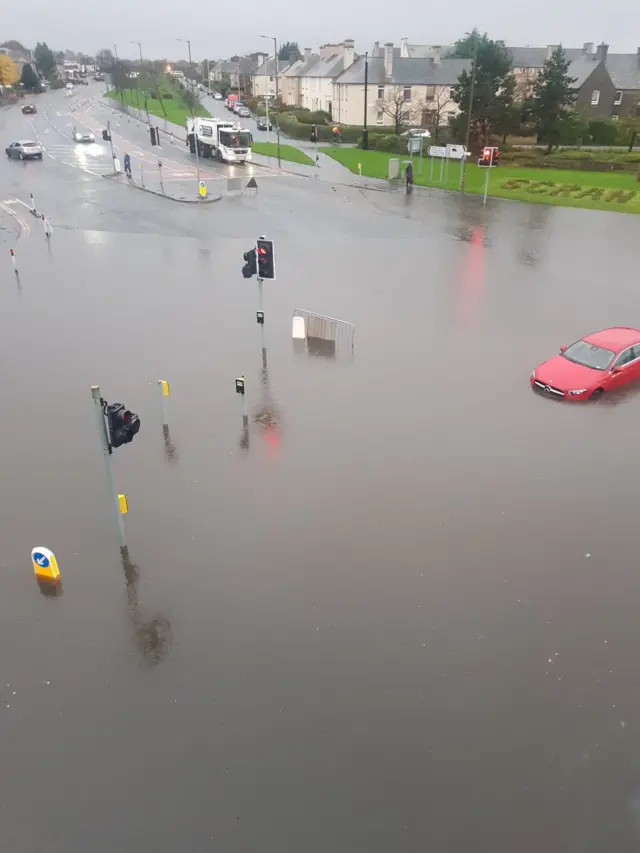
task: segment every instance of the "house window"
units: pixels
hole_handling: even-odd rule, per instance
[[[435,93],[436,87],[433,85],[427,85],[426,88],[426,100],[434,100],[435,98]]]
[[[594,90],[592,91],[591,100],[591,106],[595,106],[599,104],[600,92],[599,90]]]
[[[270,76],[269,81],[272,83],[274,79],[273,76]]]
[[[377,112],[376,120],[376,124],[379,125],[383,125],[384,121],[384,115],[382,111]]]
[[[377,97],[379,100],[383,100],[385,96],[385,89],[384,85],[379,85],[378,88],[378,92]]]
[[[403,96],[405,101],[410,100],[411,100],[411,86],[404,86],[404,91]]]
[[[619,116],[617,115],[612,115],[611,118],[612,121],[617,121],[619,120]]]
[[[622,102],[623,98],[623,92],[621,91],[616,91],[615,96],[614,104],[619,106]]]

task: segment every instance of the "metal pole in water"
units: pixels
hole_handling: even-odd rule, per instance
[[[112,451],[109,441],[105,419],[102,399],[100,393],[100,389],[98,385],[90,387],[94,405],[99,436],[102,448],[106,475],[115,516],[119,542],[121,553],[126,554],[127,550],[124,525],[121,513],[119,496],[115,484],[111,461]]]
[[[169,383],[165,380],[158,380],[157,383],[160,405],[160,410],[163,427],[168,427],[168,423],[165,404],[165,398],[170,397]]]
[[[485,183],[484,190],[483,205],[486,205],[487,199],[489,180],[490,166],[486,167]]]

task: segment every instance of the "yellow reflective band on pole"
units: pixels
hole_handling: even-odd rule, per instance
[[[165,380],[161,380],[160,382],[161,386],[161,390],[162,396],[167,397],[171,396],[170,395],[169,383]]]
[[[125,494],[118,494],[118,498],[119,508],[121,515],[124,515],[128,513],[128,506],[127,499]]]

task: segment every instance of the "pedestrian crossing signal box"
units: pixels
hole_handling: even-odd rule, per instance
[[[111,135],[109,131],[110,130],[104,129],[102,131],[102,137],[104,141],[111,142]]]
[[[482,150],[482,155],[478,160],[478,165],[482,167],[494,167],[498,165],[498,161],[500,154],[498,147],[491,147],[487,146]]]
[[[245,394],[245,377],[236,378],[235,383],[236,393],[243,395]]]

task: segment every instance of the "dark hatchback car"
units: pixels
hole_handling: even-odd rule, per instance
[[[25,114],[36,114],[37,112],[37,108],[34,104],[28,103],[29,104],[24,104],[22,107],[22,113]]]
[[[257,130],[267,130],[267,123],[266,118],[262,117],[257,120]],[[273,130],[273,126],[270,120],[268,126],[269,131]]]

